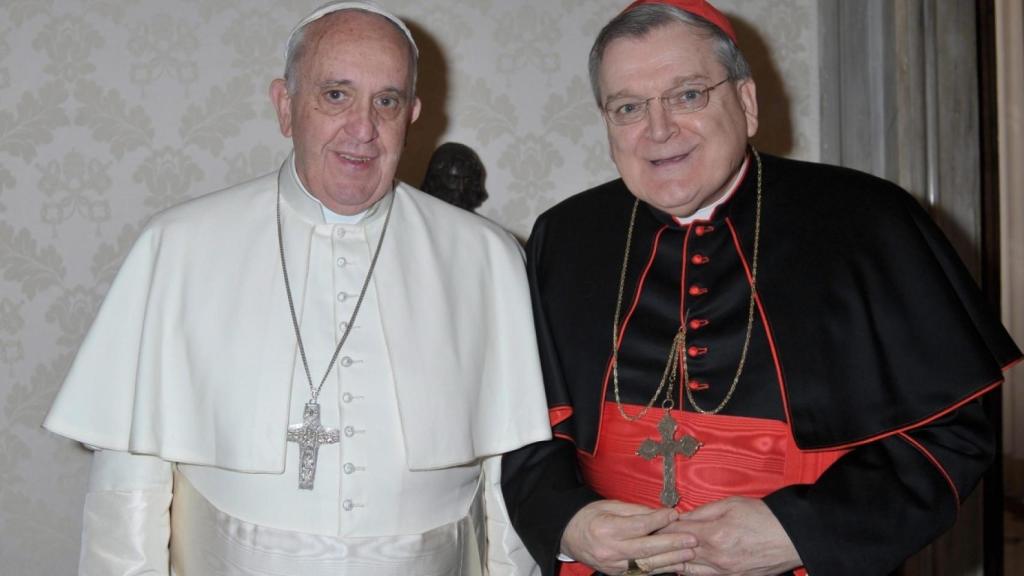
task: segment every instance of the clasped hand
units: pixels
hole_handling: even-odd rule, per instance
[[[624,572],[630,559],[639,560],[641,567],[652,574],[675,573],[685,569],[684,563],[694,558],[693,548],[697,543],[696,538],[685,532],[668,530],[679,519],[680,513],[672,508],[654,509],[641,505],[612,500],[602,500],[587,505],[574,515],[563,533],[561,552],[605,574],[620,574]]]
[[[685,514],[669,508],[657,509],[611,500],[594,502],[583,508],[570,520],[562,539],[562,553],[606,574],[622,574],[631,558],[636,560],[641,567],[652,574],[678,573],[690,576],[765,576],[783,573],[801,566],[800,557],[784,529],[767,506],[759,499],[733,497],[705,505]]]

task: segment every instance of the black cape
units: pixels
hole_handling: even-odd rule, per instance
[[[913,197],[892,183],[853,170],[762,155],[764,175],[758,290],[775,341],[785,393],[784,407],[798,445],[803,449],[841,448],[871,440],[934,418],[1002,381],[1002,370],[1021,355],[942,233]],[[573,439],[579,449],[591,453],[596,443],[606,360],[609,355],[618,277],[633,197],[620,179],[562,201],[538,219],[529,243],[529,259],[542,357],[558,359],[558,365],[544,363],[549,406],[572,406],[572,415],[555,430]],[[716,211],[711,223],[732,219],[748,262],[752,255],[755,207],[756,174],[753,166],[734,196]],[[642,203],[637,218],[635,238],[650,238],[668,217]],[[637,240],[627,285],[634,286],[648,247]]]

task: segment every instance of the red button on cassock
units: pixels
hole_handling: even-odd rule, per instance
[[[707,353],[708,349],[707,347],[690,346],[687,350],[687,354],[692,358],[698,357],[703,355]]]
[[[710,387],[708,383],[702,381],[696,380],[689,380],[687,384],[690,390],[695,391],[702,391],[707,389]]]
[[[710,225],[697,225],[694,230],[697,236],[703,236],[709,233],[714,231],[714,226]]]
[[[689,288],[688,293],[692,296],[699,296],[707,293],[708,289],[699,285],[694,284]]]
[[[709,320],[705,319],[692,319],[688,322],[688,326],[690,330],[697,330],[709,324]]]
[[[691,258],[691,262],[695,265],[703,265],[709,262],[710,258],[705,255],[701,254],[694,254]]]

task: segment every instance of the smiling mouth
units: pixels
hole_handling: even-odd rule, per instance
[[[358,164],[366,164],[370,162],[374,159],[373,157],[356,155],[348,154],[339,152],[335,154],[341,159],[348,162]]]
[[[657,167],[668,165],[672,165],[681,162],[686,159],[689,155],[689,153],[674,156],[650,161],[651,164]]]

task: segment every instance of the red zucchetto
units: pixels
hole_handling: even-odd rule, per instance
[[[684,11],[701,17],[709,21],[720,29],[735,43],[737,42],[736,36],[731,24],[726,17],[706,0],[637,0],[629,5],[624,11],[628,11],[640,5],[651,4],[656,4],[672,6]]]

